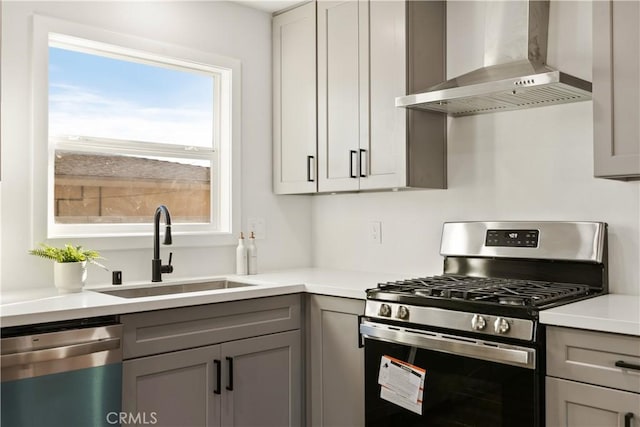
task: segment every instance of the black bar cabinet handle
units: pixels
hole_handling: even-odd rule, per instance
[[[632,427],[632,421],[634,417],[634,414],[630,412],[628,413],[626,413],[624,417],[624,426],[627,427]]]
[[[616,361],[615,364],[616,367],[618,367],[635,370],[640,370],[640,365],[628,363],[623,361]]]
[[[357,317],[358,337],[358,348],[363,348],[364,346],[364,341],[362,335],[360,331],[360,326],[362,322],[364,315],[358,315]]]
[[[308,156],[307,157],[307,181],[310,182],[314,182],[315,180],[314,176],[312,176],[311,171],[311,163],[314,159],[314,156],[310,155]]]
[[[368,176],[364,173],[363,172],[364,168],[363,167],[363,160],[365,153],[366,155],[366,150],[364,149],[360,149],[359,152],[359,171],[360,171],[359,175],[360,177],[364,177]]]
[[[216,359],[213,361],[216,368],[216,387],[213,392],[215,394],[221,394],[221,361]]]
[[[357,151],[353,150],[350,150],[349,169],[349,174],[350,178],[357,178],[357,176],[358,175],[354,174],[353,167],[353,156],[356,155],[357,155]]]
[[[227,390],[232,391],[233,391],[233,358],[231,357],[225,357],[228,362],[229,371],[228,384],[226,387]]]

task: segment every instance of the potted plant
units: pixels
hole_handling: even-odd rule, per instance
[[[97,251],[93,250],[86,250],[79,246],[74,246],[70,244],[65,244],[64,248],[58,248],[42,243],[39,248],[33,249],[28,252],[31,254],[54,261],[54,283],[59,292],[64,293],[80,292],[84,286],[87,274],[87,262],[97,265],[103,268],[106,268],[95,260],[102,259]]]

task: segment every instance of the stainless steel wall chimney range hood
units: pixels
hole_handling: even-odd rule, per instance
[[[447,113],[452,116],[461,116],[529,108],[558,104],[590,100],[592,86],[589,82],[553,69],[546,65],[548,27],[549,19],[549,1],[518,1],[494,1],[486,3],[485,44],[484,67],[434,86],[424,92],[396,98],[396,106]]]

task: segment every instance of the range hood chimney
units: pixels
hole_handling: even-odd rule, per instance
[[[549,19],[549,0],[518,1],[492,1],[486,3],[485,44],[484,67],[429,88],[424,92],[396,98],[396,106],[440,112],[455,116],[496,112],[591,100],[592,83],[550,68],[546,64],[548,27]]]

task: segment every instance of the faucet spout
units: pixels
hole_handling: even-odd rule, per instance
[[[162,273],[170,273],[174,270],[171,264],[171,257],[168,265],[162,265],[162,262],[160,258],[160,243],[159,239],[160,231],[160,220],[162,215],[164,214],[165,220],[165,236],[163,244],[168,245],[172,244],[171,227],[171,217],[168,208],[164,205],[159,205],[155,212],[154,219],[154,250],[152,264],[152,282],[162,282]]]

